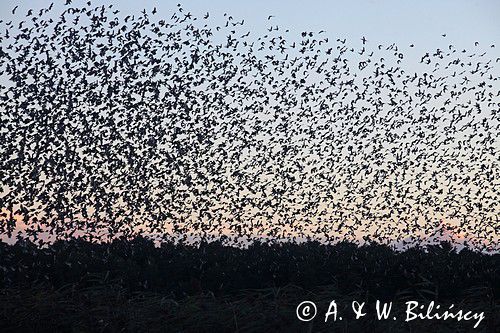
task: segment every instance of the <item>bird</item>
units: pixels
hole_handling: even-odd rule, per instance
[[[17,216],[22,216],[31,238],[46,234],[62,239],[82,233],[92,238],[143,235],[167,239],[222,240],[239,246],[264,237],[270,241],[308,239],[331,243],[342,240],[421,245],[451,233],[441,227],[440,216],[446,217],[470,235],[469,246],[479,250],[492,243],[497,218],[496,209],[499,196],[496,185],[499,125],[495,111],[498,107],[499,81],[495,71],[500,58],[487,52],[459,51],[448,43],[430,51],[403,40],[412,50],[382,41],[372,44],[363,36],[360,45],[338,36],[326,36],[324,30],[285,33],[287,27],[273,25],[264,32],[251,31],[245,18],[225,13],[223,17],[204,21],[179,5],[172,16],[153,20],[145,9],[122,18],[114,7],[87,5],[52,9],[61,13],[43,12],[37,20],[25,22],[20,18],[1,23],[0,76],[0,108],[5,111],[2,117],[0,170],[1,206],[10,213],[0,216],[0,234],[12,235],[20,226]],[[275,16],[263,14],[269,20]]]

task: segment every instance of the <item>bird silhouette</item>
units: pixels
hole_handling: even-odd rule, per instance
[[[364,36],[360,48],[347,40],[305,30],[295,37],[276,24],[260,35],[250,34],[243,19],[235,19],[227,13],[210,25],[178,5],[170,19],[142,11],[122,18],[114,8],[86,3],[70,6],[69,0],[60,14],[51,13],[53,5],[23,22],[2,22],[0,58],[1,158],[0,234],[12,235],[22,223],[24,232],[31,237],[67,238],[79,234],[91,240],[141,234],[154,238],[198,241],[220,239],[240,246],[258,238],[265,241],[319,239],[327,243],[342,241],[418,244],[449,236],[480,249],[498,249],[499,194],[499,91],[497,59],[465,50],[462,54],[447,45],[435,51],[401,47],[373,40],[373,48]]]

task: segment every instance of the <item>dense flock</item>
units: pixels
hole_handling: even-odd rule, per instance
[[[247,29],[244,18],[207,13],[199,18],[178,4],[167,17],[153,8],[133,14],[122,14],[119,8],[68,1],[60,13],[52,6],[19,14],[17,6],[12,12],[12,20],[0,21],[0,236],[22,235],[39,242],[77,237],[92,240],[141,235],[157,239],[194,241],[218,239],[233,245],[244,245],[257,239],[267,241],[302,241],[311,239],[332,244],[341,240],[409,246],[446,238],[475,249],[494,251],[499,249],[500,175],[500,95],[498,47],[476,43],[465,49],[455,47],[443,33],[441,48],[426,51],[409,41],[404,45],[376,42],[376,36],[360,36],[352,41],[325,31],[304,31],[297,35],[276,24],[273,15],[265,16],[268,27],[263,35]]]

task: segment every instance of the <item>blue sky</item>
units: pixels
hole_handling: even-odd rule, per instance
[[[288,29],[292,32],[326,30],[326,35],[332,38],[343,37],[353,40],[366,36],[370,42],[395,42],[400,45],[410,42],[423,49],[432,48],[443,43],[441,35],[446,33],[448,41],[456,46],[465,48],[477,41],[484,45],[490,45],[500,40],[500,24],[497,17],[500,12],[500,0],[446,0],[436,1],[424,0],[412,1],[398,0],[381,1],[375,0],[353,1],[288,1],[264,0],[242,1],[224,0],[156,1],[149,0],[145,1],[92,1],[92,5],[113,4],[124,13],[135,13],[145,8],[150,9],[157,7],[159,17],[163,15],[167,18],[175,8],[177,3],[181,3],[185,9],[196,15],[204,15],[208,10],[213,18],[221,17],[226,12],[236,19],[245,19],[245,26],[252,31],[262,31],[269,26],[268,15],[274,15],[272,23]],[[56,6],[62,6],[64,0],[0,1],[0,18],[8,21],[11,17],[11,10],[15,5],[19,5],[16,15],[24,15],[29,8],[42,8],[55,1],[55,13],[60,12]],[[84,1],[74,0],[75,5]]]

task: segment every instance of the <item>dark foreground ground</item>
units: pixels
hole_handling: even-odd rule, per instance
[[[185,245],[164,244],[158,248],[144,238],[131,241],[117,240],[110,244],[94,244],[77,240],[56,243],[42,250],[27,242],[10,245],[0,243],[0,332],[134,332],[139,331],[162,332],[496,332],[500,325],[500,281],[498,273],[500,255],[490,255],[464,250],[457,253],[447,244],[396,252],[385,246],[373,245],[360,247],[346,243],[328,246],[316,243],[276,245],[256,244],[247,249],[238,249],[214,243],[193,247]],[[406,301],[415,301],[426,305],[433,301],[446,310],[453,303],[455,309],[484,313],[485,319],[473,330],[474,321],[438,320],[416,320],[405,322]],[[316,319],[301,323],[296,314],[297,305],[306,300],[315,302],[318,309]],[[376,320],[375,300],[394,303],[389,320]],[[354,319],[351,305],[353,300],[367,303],[364,308],[367,315],[359,320]],[[332,299],[338,304],[338,311],[343,320],[333,321],[333,314],[325,324],[325,315]]]

